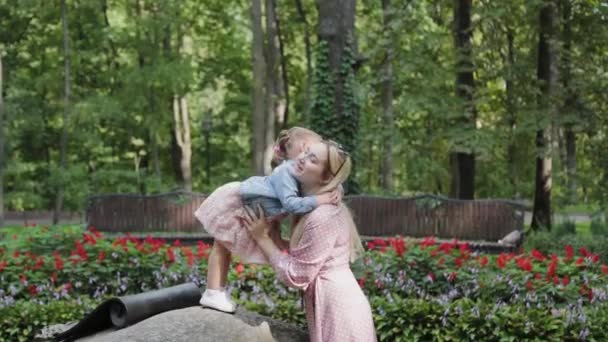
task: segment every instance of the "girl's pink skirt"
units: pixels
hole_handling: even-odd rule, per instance
[[[215,190],[201,205],[194,214],[202,224],[205,230],[215,238],[215,241],[220,243],[241,259],[242,262],[253,264],[267,264],[268,260],[249,233],[247,229],[237,217],[244,213],[244,209],[239,192],[240,182],[233,182],[224,185]]]

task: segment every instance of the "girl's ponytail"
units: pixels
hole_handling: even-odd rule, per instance
[[[290,139],[290,130],[282,130],[278,135],[273,148],[273,157],[271,161],[272,168],[275,168],[277,166],[287,158],[287,145]]]

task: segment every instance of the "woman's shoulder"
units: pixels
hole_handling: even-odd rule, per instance
[[[329,221],[336,217],[337,217],[341,214],[343,210],[342,205],[323,204],[312,210],[308,216],[307,221],[310,222],[321,223]]]

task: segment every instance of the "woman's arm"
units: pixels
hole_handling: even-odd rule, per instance
[[[332,252],[336,240],[339,227],[333,227],[329,211],[324,207],[315,210],[307,220],[302,236],[296,246],[286,255],[282,253],[268,236],[269,226],[262,214],[259,219],[255,217],[243,219],[253,237],[269,260],[279,279],[290,287],[305,289],[317,276],[321,268]]]

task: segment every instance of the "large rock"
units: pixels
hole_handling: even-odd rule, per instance
[[[234,315],[227,314],[196,306],[183,309],[169,311],[153,316],[134,325],[118,330],[106,330],[79,340],[89,342],[111,342],[115,341],[146,342],[219,342],[223,341],[238,342],[268,342],[272,341],[281,342],[285,341],[304,342],[309,340],[307,333],[294,325],[282,322],[241,309]],[[52,326],[43,331],[37,340],[43,340],[53,333],[66,328],[61,326]]]

